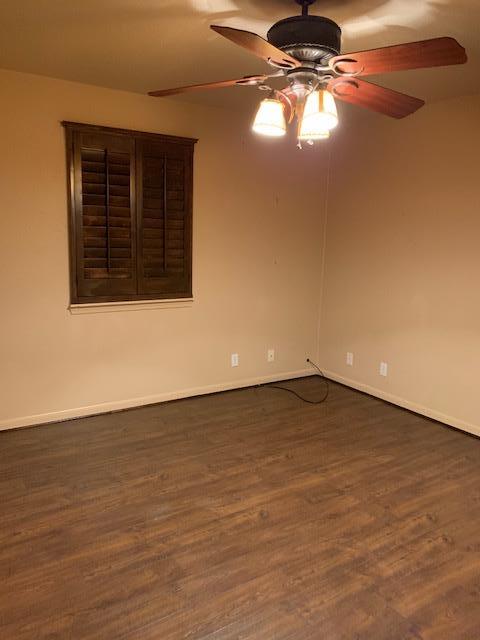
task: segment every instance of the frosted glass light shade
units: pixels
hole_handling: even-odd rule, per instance
[[[302,124],[311,129],[315,129],[322,132],[330,131],[338,125],[338,115],[335,100],[332,94],[325,90],[313,91],[307,98],[305,106]],[[312,123],[308,123],[309,119],[313,119]]]
[[[326,129],[324,120],[319,113],[312,115],[306,119],[307,118],[303,117],[298,138],[300,140],[324,140],[330,138],[330,131]]]
[[[252,128],[254,132],[265,136],[276,137],[280,137],[286,135],[286,125],[283,104],[277,100],[268,98],[263,100],[260,104],[255,117],[254,123]]]

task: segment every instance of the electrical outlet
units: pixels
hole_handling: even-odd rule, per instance
[[[381,362],[380,365],[379,372],[381,376],[387,377],[388,373],[388,364],[385,362]]]
[[[346,364],[349,366],[353,366],[354,358],[354,356],[352,352],[347,352],[346,357]]]
[[[231,367],[238,367],[239,365],[239,355],[236,353],[232,354],[231,355]]]
[[[269,362],[273,362],[275,359],[275,353],[274,349],[269,349],[267,352],[267,361]]]

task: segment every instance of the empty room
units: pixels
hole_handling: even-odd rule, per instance
[[[0,0],[0,261],[0,640],[480,640],[480,2],[468,0]]]

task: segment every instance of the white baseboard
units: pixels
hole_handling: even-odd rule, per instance
[[[92,405],[33,415],[24,416],[0,421],[0,431],[5,430],[51,423],[116,411],[174,400],[189,397],[242,388],[267,383],[315,375],[315,371],[311,368],[233,381],[180,390],[170,391],[148,396],[125,399]]]
[[[383,391],[379,389],[348,378],[331,371],[324,370],[325,376],[346,386],[353,388],[412,411],[433,419],[437,421],[480,437],[480,426],[468,423],[452,416],[444,414],[435,410]]]
[[[0,421],[0,431],[51,423],[143,406],[184,398],[243,388],[265,383],[304,377],[316,374],[312,369],[299,370],[198,387],[166,392],[148,396],[132,398],[39,414],[19,417]],[[428,417],[480,437],[480,427],[407,400],[328,370],[324,370],[325,376],[344,385]]]

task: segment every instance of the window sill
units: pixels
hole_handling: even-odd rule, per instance
[[[168,309],[191,308],[193,304],[193,298],[181,298],[183,299],[163,300],[151,300],[131,301],[117,302],[95,303],[71,304],[68,309],[72,315],[77,315],[99,313],[109,313],[123,311],[141,311],[153,309]]]

